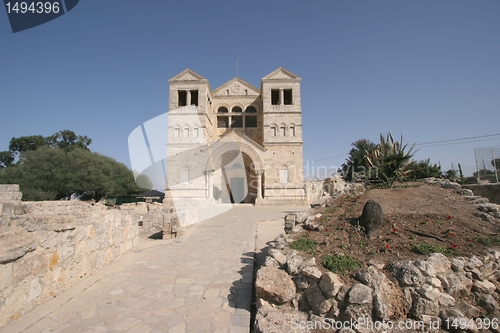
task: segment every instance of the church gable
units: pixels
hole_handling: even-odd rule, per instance
[[[207,81],[207,79],[188,68],[186,69],[169,80],[170,83],[178,81]]]
[[[239,78],[234,78],[214,90],[214,94],[216,97],[235,96],[259,96],[260,92],[257,88],[245,81]]]
[[[221,137],[218,141],[219,142],[239,143],[243,143],[255,149],[262,151],[266,151],[266,149],[251,139],[246,135],[237,130],[232,129],[234,130],[231,130],[227,133],[222,136]]]
[[[279,68],[269,74],[262,79],[263,80],[300,80],[300,77],[287,70],[282,67],[279,67]]]

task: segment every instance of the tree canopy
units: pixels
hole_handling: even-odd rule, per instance
[[[147,189],[137,186],[132,172],[123,164],[118,162],[111,158],[92,152],[88,149],[91,139],[85,136],[80,136],[71,131],[65,130],[46,138],[39,136],[32,136],[13,138],[9,146],[10,152],[0,152],[0,163],[2,167],[0,171],[0,183],[15,183],[20,185],[24,200],[46,200],[67,199],[75,196],[98,200],[102,197],[110,195],[121,196],[142,192]],[[146,180],[141,184],[149,184]]]

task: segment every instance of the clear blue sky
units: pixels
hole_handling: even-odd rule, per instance
[[[5,10],[0,10],[0,150],[7,150],[11,137],[40,134],[47,136],[65,128],[92,138],[91,150],[107,155],[130,166],[127,139],[132,130],[144,122],[168,110],[168,79],[188,67],[207,78],[214,89],[235,76],[235,56],[239,58],[239,77],[259,87],[262,77],[281,66],[302,77],[302,99],[305,164],[310,165],[340,166],[347,157],[323,158],[348,153],[352,142],[361,138],[377,141],[380,133],[391,132],[397,136],[404,134],[404,141],[420,143],[480,136],[500,133],[500,1],[250,1],[82,0],[72,11],[46,24],[15,34],[11,32]],[[461,163],[472,172],[475,163],[473,148],[500,145],[500,136],[492,136],[489,141],[422,147],[415,157],[441,163],[445,171],[454,163]]]

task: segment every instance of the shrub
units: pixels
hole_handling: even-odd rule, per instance
[[[291,243],[290,247],[295,250],[305,251],[306,252],[310,252],[312,255],[316,250],[317,245],[318,247],[318,243],[314,240],[308,237],[304,237],[297,240]]]
[[[476,238],[475,241],[476,242],[483,245],[488,246],[499,246],[500,244],[500,237],[496,236],[483,236]]]
[[[339,254],[331,255],[333,254],[328,254],[321,257],[321,265],[325,268],[335,273],[343,273],[351,271],[362,267],[362,264],[355,258],[350,256]]]
[[[453,254],[453,251],[449,249],[445,249],[440,246],[424,243],[412,243],[411,246],[412,250],[416,253],[425,255],[435,253],[439,253],[447,255]]]

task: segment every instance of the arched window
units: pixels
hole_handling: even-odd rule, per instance
[[[253,106],[248,106],[245,111],[245,112],[250,113],[256,113],[257,111],[257,109]]]
[[[181,183],[184,184],[189,184],[190,178],[189,169],[188,167],[184,167],[181,171]]]
[[[289,181],[288,168],[284,167],[282,167],[282,169],[280,171],[280,182],[283,183],[288,183]]]
[[[239,169],[243,168],[242,164],[238,163],[234,163],[232,167],[232,168]]]
[[[236,106],[232,108],[232,112],[237,112],[241,113],[242,112],[242,108],[238,106]]]
[[[228,109],[227,108],[222,106],[223,107],[219,107],[218,109],[218,113],[228,113]]]

